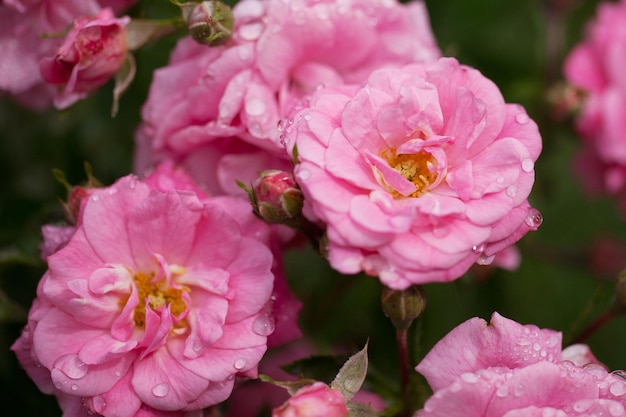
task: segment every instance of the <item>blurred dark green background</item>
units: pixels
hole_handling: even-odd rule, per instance
[[[545,221],[539,230],[526,236],[518,245],[523,255],[521,267],[514,272],[483,268],[474,270],[453,284],[425,286],[429,304],[415,332],[414,362],[451,328],[473,316],[488,318],[494,310],[517,321],[562,330],[566,339],[571,338],[605,308],[611,297],[615,272],[601,273],[591,263],[590,253],[596,239],[607,236],[623,243],[626,239],[626,226],[610,198],[590,200],[581,192],[578,179],[570,173],[571,158],[580,145],[568,122],[552,119],[545,98],[549,87],[559,80],[562,61],[568,49],[581,38],[584,21],[594,14],[597,1],[519,0],[428,0],[432,28],[445,55],[456,57],[463,63],[477,68],[499,85],[507,101],[523,104],[541,127],[545,150],[536,165],[536,183],[530,202],[542,212]],[[2,415],[61,416],[53,398],[41,395],[18,365],[9,347],[18,336],[45,265],[38,259],[39,229],[43,223],[60,221],[63,217],[58,199],[65,197],[65,190],[52,176],[53,167],[64,171],[72,184],[85,180],[83,163],[88,160],[96,177],[106,184],[131,171],[134,130],[140,120],[140,108],[146,96],[153,68],[164,65],[175,38],[169,38],[145,47],[137,53],[138,78],[123,99],[118,117],[110,119],[111,85],[65,112],[51,111],[35,115],[6,99],[0,99],[0,272],[0,390],[5,396]],[[306,334],[318,342],[322,351],[334,345],[356,350],[369,338],[373,380],[398,379],[393,329],[379,310],[380,285],[373,277],[342,277],[328,269],[311,250],[302,249],[289,253],[287,269],[293,290],[303,301],[314,300],[303,308],[301,322]],[[626,369],[626,320],[620,317],[607,324],[588,341],[597,357],[612,369]],[[144,1],[132,11],[134,16],[158,17],[177,12],[166,0]],[[570,9],[558,9],[565,4],[575,3]],[[608,254],[601,252],[598,259],[608,259]]]

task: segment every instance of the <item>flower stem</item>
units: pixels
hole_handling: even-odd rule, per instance
[[[572,340],[571,344],[581,343],[585,341],[595,333],[599,329],[610,320],[615,317],[614,313],[611,309],[607,309],[601,314],[580,333],[577,337]]]
[[[398,348],[401,377],[401,387],[402,409],[401,416],[411,416],[410,381],[410,367],[408,347],[407,329],[396,329],[396,339]]]

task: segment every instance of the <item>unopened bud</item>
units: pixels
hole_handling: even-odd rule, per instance
[[[397,330],[404,330],[408,329],[412,322],[422,313],[426,306],[426,298],[421,286],[412,286],[402,291],[384,287],[381,298],[383,312],[392,322],[394,326]]]
[[[255,212],[261,218],[270,223],[287,223],[292,219],[300,218],[303,202],[303,196],[294,179],[292,174],[283,171],[275,170],[269,170],[261,173],[259,177],[252,185],[251,196]]]
[[[199,3],[184,3],[181,7],[183,11],[183,17],[187,23],[192,37],[196,42],[210,46],[218,46],[227,42],[231,38],[234,20],[230,7],[218,1],[203,1]]]

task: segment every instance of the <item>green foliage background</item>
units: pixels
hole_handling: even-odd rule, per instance
[[[580,146],[569,122],[552,119],[545,99],[548,88],[561,79],[562,60],[569,48],[582,37],[584,22],[594,14],[597,1],[581,0],[567,13],[559,13],[553,5],[566,2],[542,0],[426,0],[433,30],[445,55],[456,57],[463,63],[477,68],[500,87],[507,101],[521,103],[540,125],[545,149],[536,166],[536,183],[530,202],[544,214],[544,223],[539,231],[529,234],[518,244],[523,254],[521,267],[514,272],[484,268],[473,270],[455,283],[426,285],[428,306],[412,335],[414,365],[433,344],[453,327],[475,315],[488,319],[494,310],[517,321],[560,330],[569,340],[607,306],[611,297],[615,276],[599,276],[589,265],[589,250],[595,238],[607,235],[626,241],[626,226],[610,198],[591,200],[580,190],[579,181],[571,172],[571,158]],[[41,224],[60,221],[64,217],[58,199],[66,197],[64,188],[53,179],[52,168],[63,170],[72,184],[85,180],[83,161],[89,161],[97,178],[107,184],[132,171],[133,132],[140,119],[140,109],[148,91],[152,70],[165,64],[176,37],[171,37],[147,46],[137,53],[138,78],[122,100],[120,113],[114,120],[109,117],[112,84],[63,113],[53,110],[37,114],[21,108],[7,98],[0,99],[0,319],[0,390],[5,396],[2,415],[39,416],[61,416],[53,398],[41,394],[18,365],[9,347],[19,334],[45,265],[37,256]],[[329,269],[317,255],[307,248],[299,248],[287,254],[287,275],[294,292],[305,302],[300,321],[306,335],[317,342],[321,353],[339,345],[355,352],[369,339],[372,387],[391,392],[399,379],[394,331],[380,309],[380,285],[375,279],[362,276],[343,277]],[[588,340],[596,356],[612,369],[626,369],[626,319],[617,317]],[[152,17],[171,16],[178,11],[165,0],[143,1],[130,12],[132,16]]]

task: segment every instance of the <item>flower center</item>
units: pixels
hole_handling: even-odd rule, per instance
[[[134,310],[133,320],[138,327],[145,328],[146,308],[150,307],[153,311],[157,311],[164,307],[169,308],[173,316],[177,317],[187,309],[187,304],[183,298],[184,291],[189,292],[189,288],[184,286],[179,289],[168,286],[166,278],[153,282],[154,273],[147,274],[139,272],[134,275],[134,279],[138,294],[138,304]]]
[[[403,154],[397,155],[395,148],[382,150],[379,155],[387,161],[390,167],[397,171],[406,179],[415,185],[417,189],[409,197],[417,197],[425,193],[427,187],[436,181],[438,175],[436,171],[435,165],[432,160],[433,158],[431,154],[424,151],[421,151],[415,154]],[[394,192],[396,198],[400,193]]]

